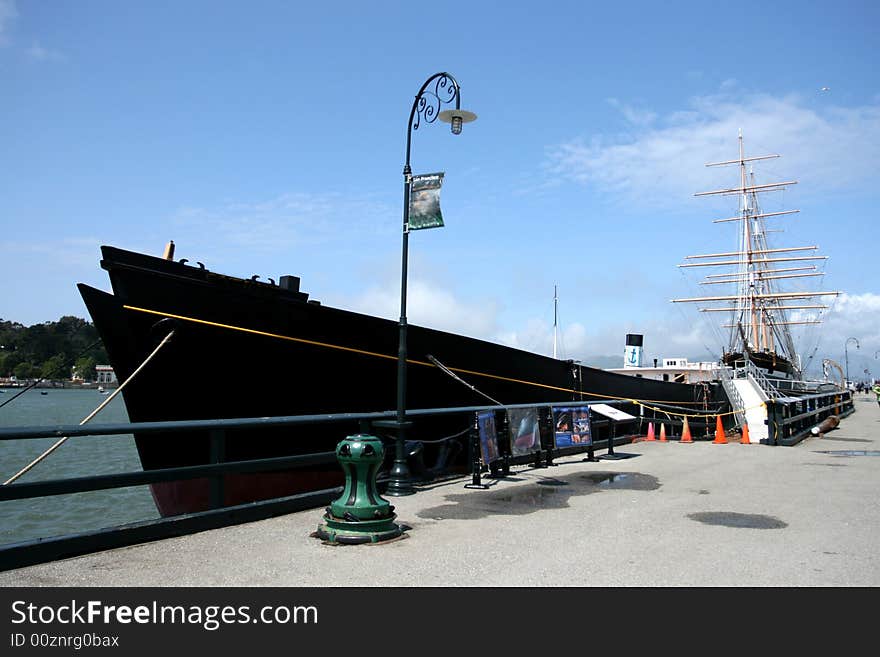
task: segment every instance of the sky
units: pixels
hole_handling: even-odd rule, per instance
[[[877,272],[880,138],[879,3],[866,1],[765,2],[470,2],[462,5],[392,2],[276,2],[0,0],[0,257],[3,267],[0,318],[30,325],[70,315],[89,318],[75,283],[110,289],[99,263],[102,244],[161,256],[169,239],[176,243],[176,255],[222,273],[245,277],[301,276],[303,290],[327,305],[398,319],[399,313],[404,160],[410,108],[424,81],[445,70],[459,82],[461,106],[479,117],[456,136],[439,120],[411,132],[413,173],[445,172],[440,198],[445,226],[409,234],[408,322],[453,331],[549,355],[552,351],[555,286],[559,356],[608,367],[621,365],[626,333],[644,334],[644,359],[676,357],[715,361],[723,339],[706,314],[669,300],[700,294],[695,277],[677,266],[687,255],[736,250],[730,225],[711,222],[736,213],[735,200],[693,194],[737,184],[736,169],[703,165],[736,157],[741,129],[747,155],[780,154],[755,169],[762,181],[797,180],[783,193],[764,195],[764,211],[801,210],[776,222],[778,246],[818,245],[827,258],[820,287],[843,292],[796,343],[815,373],[824,357],[849,366],[850,378],[880,377],[880,277]]]

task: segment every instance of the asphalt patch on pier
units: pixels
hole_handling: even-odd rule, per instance
[[[454,519],[463,520],[481,519],[491,515],[523,515],[547,509],[567,508],[571,497],[613,490],[628,490],[647,491],[659,489],[660,484],[656,477],[635,472],[593,472],[564,479],[556,478],[545,478],[533,483],[516,487],[494,488],[488,491],[476,491],[445,496],[448,503],[422,510],[417,515],[422,518],[438,520]]]
[[[855,456],[880,456],[880,451],[876,450],[821,450],[816,452],[833,456],[842,456],[846,457]]]
[[[874,441],[870,439],[849,438],[828,436],[829,435],[824,435],[821,437],[823,441],[835,441],[846,442],[869,443]]]
[[[759,514],[745,514],[733,512],[699,512],[688,514],[688,518],[705,524],[735,528],[760,529],[782,529],[789,525],[776,517]]]

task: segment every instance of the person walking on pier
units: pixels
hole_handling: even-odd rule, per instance
[[[873,384],[872,390],[876,395],[877,397],[878,405],[880,405],[880,380],[876,381],[875,380],[874,386]]]

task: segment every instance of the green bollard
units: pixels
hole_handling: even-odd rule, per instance
[[[378,469],[384,458],[384,446],[379,438],[365,434],[357,434],[347,437],[337,445],[336,456],[346,475],[345,487],[341,496],[330,504],[323,517],[324,523],[311,535],[331,544],[345,544],[376,543],[398,537],[404,532],[395,522],[394,507],[379,495],[376,483]]]

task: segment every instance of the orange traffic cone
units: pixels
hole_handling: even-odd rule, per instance
[[[659,441],[662,442],[667,442],[665,427],[665,423],[661,423],[660,428],[660,436]]]
[[[749,432],[747,423],[744,423],[742,429],[741,444],[750,444]]]
[[[683,421],[682,433],[681,437],[680,442],[685,443],[691,443],[693,442],[687,420],[687,416],[684,416]]]
[[[720,415],[718,415],[716,421],[716,425],[715,438],[713,442],[715,444],[727,444],[727,440],[725,435],[723,426]]]
[[[646,441],[655,441],[655,434],[653,422],[649,422]]]

